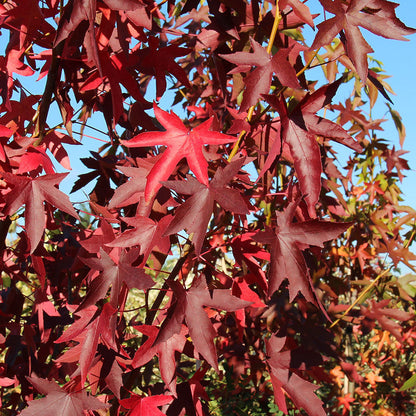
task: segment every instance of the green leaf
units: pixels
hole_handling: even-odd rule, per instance
[[[407,380],[406,381],[403,385],[399,390],[399,391],[403,391],[408,390],[415,387],[416,385],[416,373],[415,373]]]

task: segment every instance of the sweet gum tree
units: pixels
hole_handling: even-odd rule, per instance
[[[396,4],[386,0],[161,1],[141,0],[5,0],[0,3],[1,50],[0,67],[0,239],[2,282],[0,302],[0,383],[1,415],[190,415],[301,414],[313,416],[336,415],[410,415],[414,409],[415,286],[416,275],[400,275],[403,264],[413,270],[416,210],[402,204],[401,181],[409,167],[403,156],[405,129],[391,99],[391,91],[381,64],[367,55],[373,50],[363,37],[362,28],[386,38],[401,40],[415,32],[396,17]],[[83,191],[89,202],[73,204],[59,186],[73,163],[66,150],[74,144],[85,168],[70,192]],[[86,126],[107,131],[107,142],[92,153],[82,136]],[[399,132],[399,146],[383,133],[385,105]],[[175,104],[175,112],[159,104],[164,95]],[[41,84],[44,93],[36,95],[29,91]]]

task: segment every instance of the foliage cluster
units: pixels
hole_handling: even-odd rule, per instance
[[[396,4],[386,0],[320,0],[320,14],[312,14],[308,6],[318,7],[317,0],[206,0],[166,0],[156,3],[151,0],[3,0],[0,4],[1,41],[6,45],[0,60],[0,238],[2,285],[0,301],[0,395],[2,416],[43,414],[158,415],[307,414],[311,416],[338,415],[410,415],[414,407],[415,285],[416,275],[400,275],[401,264],[414,270],[411,248],[416,231],[416,211],[402,204],[401,181],[409,167],[403,156],[405,130],[391,100],[391,91],[381,64],[367,55],[373,51],[360,32],[363,28],[386,38],[401,40],[415,32],[396,17]],[[79,151],[85,168],[71,190],[88,192],[88,203],[74,206],[59,186],[73,163],[66,150],[71,146],[86,147],[80,137],[95,115],[100,114],[108,132],[108,141],[96,152]],[[382,131],[383,118],[374,118],[384,100],[399,132],[399,151]],[[158,103],[167,94],[173,98],[176,113],[163,110]],[[35,79],[45,84],[42,96],[29,93]],[[315,29],[313,40],[304,35],[308,27]]]

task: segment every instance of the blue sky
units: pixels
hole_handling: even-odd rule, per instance
[[[405,195],[405,199],[404,203],[411,206],[416,209],[416,92],[416,83],[414,77],[416,74],[416,34],[406,37],[410,40],[407,42],[385,39],[366,32],[364,34],[369,43],[375,51],[373,56],[383,62],[386,73],[393,76],[387,80],[397,95],[392,97],[394,104],[394,109],[400,113],[407,134],[404,145],[404,149],[411,152],[403,156],[407,159],[412,170],[408,174],[403,183],[402,189]],[[396,11],[397,16],[408,26],[416,28],[416,2],[413,0],[402,0]],[[392,122],[383,123],[384,133],[384,137],[396,146],[396,149],[400,147],[397,133]]]

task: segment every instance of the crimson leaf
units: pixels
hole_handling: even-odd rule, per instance
[[[151,170],[147,178],[147,182],[145,190],[145,198],[148,200],[153,197],[161,186],[160,182],[168,179],[171,173],[182,158],[186,158],[190,168],[193,172],[199,181],[208,186],[208,177],[207,170],[208,164],[203,153],[203,148],[204,144],[214,144],[218,145],[236,141],[236,137],[209,130],[212,123],[212,118],[192,130],[188,129],[177,115],[171,111],[170,113],[163,111],[154,103],[154,110],[156,118],[167,131],[144,132],[127,141],[121,140],[122,144],[128,147],[141,147],[163,145],[167,146],[167,148]]]
[[[326,221],[312,220],[300,222],[292,222],[298,202],[291,202],[283,212],[276,212],[278,226],[263,232],[258,233],[255,239],[260,242],[271,244],[271,262],[268,292],[270,296],[277,290],[285,279],[288,279],[289,287],[290,303],[294,299],[299,291],[310,302],[317,304],[307,265],[303,255],[302,250],[310,246],[318,246],[323,247],[324,242],[335,238],[349,227],[352,223],[337,223]]]
[[[245,159],[241,158],[227,165],[224,169],[218,168],[209,186],[205,186],[189,175],[187,181],[164,181],[163,185],[179,193],[187,195],[192,195],[186,202],[176,209],[176,215],[165,232],[166,235],[174,234],[186,228],[189,234],[194,233],[193,241],[195,246],[195,254],[200,254],[207,227],[214,207],[214,201],[216,201],[225,209],[234,213],[243,215],[249,213],[247,206],[239,191],[226,187],[226,184],[236,175],[243,164]]]
[[[91,410],[108,409],[110,405],[102,402],[96,398],[88,395],[84,390],[80,392],[69,393],[60,387],[54,382],[33,376],[31,377],[26,377],[39,393],[47,395],[47,397],[29,402],[29,406],[20,413],[21,416],[33,416],[49,414],[57,414],[57,408],[61,416],[84,416],[86,410]]]
[[[226,55],[220,54],[222,58],[238,66],[229,73],[246,72],[253,66],[257,67],[246,77],[244,81],[246,88],[241,106],[241,111],[245,111],[250,107],[256,104],[261,95],[269,92],[273,74],[276,73],[282,85],[294,88],[299,88],[299,84],[294,69],[287,59],[289,53],[289,49],[280,49],[273,57],[268,53],[265,47],[263,47],[253,39],[250,39],[253,53],[245,52],[238,52]]]
[[[316,135],[332,138],[336,141],[348,146],[358,152],[363,148],[339,125],[316,115],[317,111],[330,103],[343,79],[342,77],[333,83],[322,87],[310,95],[306,95],[289,114],[284,98],[270,95],[265,96],[266,100],[279,112],[281,119],[281,134],[283,141],[288,144],[294,160],[294,166],[297,173],[301,190],[305,197],[311,217],[315,217],[315,206],[319,197],[321,186],[321,176],[322,170],[320,149],[316,139]],[[280,147],[280,141],[276,139],[269,157],[275,159],[277,151],[276,147]],[[271,161],[267,160],[265,165],[270,167]]]
[[[345,32],[346,44],[346,52],[354,64],[361,79],[365,82],[367,78],[368,69],[367,54],[374,51],[365,40],[358,27],[359,25],[381,37],[400,40],[408,40],[402,36],[411,34],[416,32],[416,30],[405,26],[396,16],[395,9],[398,4],[385,0],[351,0],[349,4],[335,0],[319,0],[326,10],[335,15],[334,17],[317,25],[319,31],[310,49],[317,49],[325,45],[331,44],[334,37],[343,30]]]
[[[35,250],[40,240],[45,229],[45,215],[43,207],[43,201],[47,201],[54,206],[59,209],[78,219],[78,215],[71,204],[67,195],[60,191],[56,186],[69,174],[65,173],[44,175],[33,179],[28,177],[15,175],[5,172],[1,172],[0,175],[9,183],[14,185],[13,190],[5,196],[6,207],[3,213],[6,215],[10,215],[16,212],[18,208],[25,204],[25,222],[27,233],[30,242],[31,254]]]
[[[230,290],[226,289],[218,289],[208,290],[205,276],[201,275],[194,280],[192,286],[189,290],[185,290],[179,282],[171,282],[171,286],[175,294],[176,300],[170,309],[170,313],[164,322],[155,344],[165,342],[175,334],[180,333],[184,318],[188,327],[190,336],[197,351],[202,354],[209,364],[218,372],[218,365],[214,339],[216,332],[210,320],[204,311],[203,306],[207,306],[213,308],[230,312],[242,309],[252,304],[252,302],[242,300],[232,295]]]

